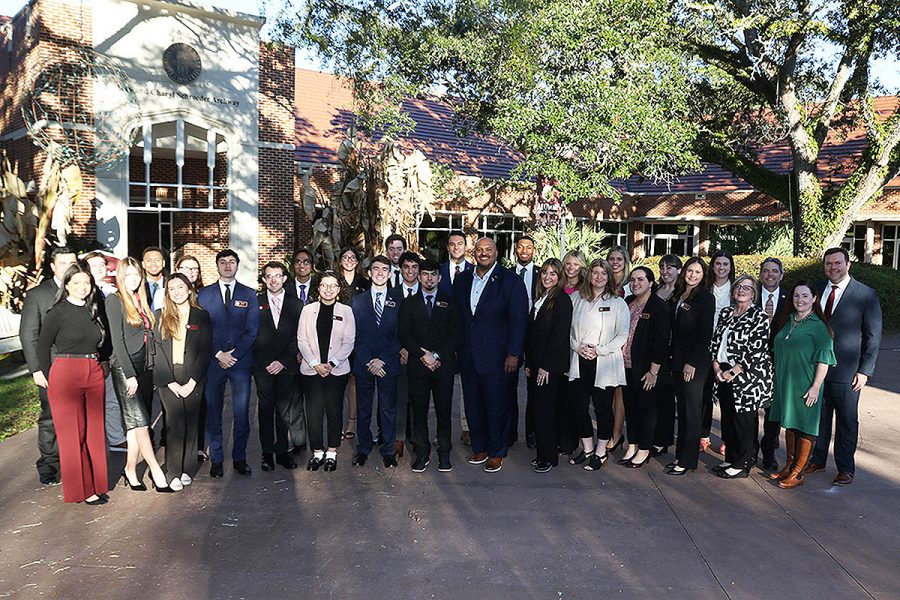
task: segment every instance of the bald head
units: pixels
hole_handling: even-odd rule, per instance
[[[491,269],[496,262],[498,257],[498,251],[495,242],[489,238],[483,237],[476,242],[474,251],[476,262],[476,269],[479,275],[483,276],[487,271]]]

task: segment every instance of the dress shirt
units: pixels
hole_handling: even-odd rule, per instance
[[[547,294],[543,295],[534,305],[534,319],[536,320],[539,314],[541,308],[545,302],[548,296]]]
[[[497,266],[497,263],[493,263],[495,264],[485,273],[484,277],[480,277],[477,273],[477,267],[472,271],[473,275],[473,281],[470,296],[470,306],[472,314],[474,315],[481,295],[484,289]]]
[[[430,298],[432,299],[432,307],[434,307],[436,300],[437,291],[436,290],[432,292],[425,292],[423,289],[423,299],[427,307],[429,297]]]
[[[837,289],[835,292],[835,296],[832,307],[832,315],[837,307],[842,296],[850,282],[851,278],[849,274],[840,282],[833,284],[830,280],[826,280],[826,284],[820,299],[820,306],[824,312],[833,285],[837,285]]]
[[[458,263],[454,262],[452,258],[449,261],[449,273],[451,286],[454,283],[456,275],[456,268],[459,267],[459,272],[461,273],[465,272],[466,264],[465,257],[462,257]]]
[[[533,283],[533,278],[534,274],[533,269],[533,261],[526,265],[516,262],[516,272],[524,281],[529,302],[529,306],[531,306],[533,301],[532,295]]]
[[[712,285],[710,291],[712,292],[716,302],[714,320],[714,329],[718,322],[719,316],[722,309],[731,305],[731,282],[721,286]]]
[[[405,282],[402,283],[403,293],[403,298],[408,297],[414,295],[418,292],[419,287],[419,283],[417,282],[411,287],[407,286]]]
[[[305,282],[300,282],[295,280],[295,285],[298,299],[302,299],[305,303],[309,301],[310,290],[311,286],[312,279],[311,277]],[[305,288],[304,289],[304,294],[305,295],[301,296],[301,287]]]
[[[778,287],[773,291],[769,291],[763,287],[762,290],[762,301],[761,306],[764,312],[769,298],[770,296],[772,298],[773,306],[773,314],[777,314],[779,307],[780,287]]]
[[[267,298],[273,318],[273,320],[276,330],[278,327],[280,316],[283,306],[283,302],[285,293],[283,288],[278,294],[273,294],[267,290]]]
[[[227,283],[219,279],[218,284],[220,289],[220,293],[223,300],[223,304],[225,303],[226,291],[225,284]],[[230,294],[233,301],[235,293],[236,279],[231,281],[226,284],[230,286]]]
[[[382,309],[384,309],[388,294],[389,289],[388,289],[387,285],[383,286],[379,289],[373,284],[369,289],[372,301],[373,308],[375,307],[375,303],[376,293],[381,293],[381,301]]]
[[[403,282],[401,270],[399,266],[391,266],[390,284],[395,286],[399,284],[402,285]]]

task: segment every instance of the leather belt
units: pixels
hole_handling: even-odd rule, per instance
[[[64,358],[87,359],[98,359],[98,353],[93,353],[91,354],[57,354],[54,359]]]

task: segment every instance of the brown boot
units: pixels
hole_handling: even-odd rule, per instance
[[[795,462],[788,477],[776,484],[781,488],[786,489],[791,489],[803,485],[804,481],[803,476],[803,471],[805,468],[813,449],[814,444],[814,440],[804,436],[799,435],[795,435],[795,442],[796,446],[795,453]]]
[[[779,472],[768,475],[768,479],[775,481],[782,481],[788,477],[793,466],[793,460],[795,453],[795,449],[796,437],[793,430],[787,429],[785,432],[786,461],[783,468]]]

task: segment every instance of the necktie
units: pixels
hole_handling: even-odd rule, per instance
[[[395,287],[400,285],[400,272],[401,271],[397,270],[394,273],[394,285]]]
[[[455,270],[455,271],[454,275],[458,275],[460,273],[461,269],[460,265],[456,265]]]
[[[306,284],[300,284],[299,298],[302,305],[306,303],[306,292],[305,290]]]
[[[773,294],[769,292],[768,298],[765,304],[765,311],[767,316],[770,321],[774,318],[774,311]]]
[[[407,288],[406,292],[406,297],[410,297],[413,293],[413,289],[411,288]]]
[[[836,296],[836,292],[838,289],[837,285],[832,284],[832,289],[827,300],[825,308],[824,313],[826,320],[830,320],[832,313]]]
[[[524,267],[523,266],[520,270],[520,275],[523,279],[524,281],[526,274],[526,268]]]
[[[376,292],[375,304],[374,306],[376,318],[376,326],[380,326],[383,310],[382,302],[381,300],[382,292]]]
[[[156,292],[158,289],[158,284],[151,281],[149,285],[150,291],[150,297],[148,298],[148,302],[150,305],[151,309],[155,308],[154,303],[154,299]]]
[[[226,291],[225,292],[225,305],[226,309],[230,312],[232,296],[230,285],[232,284],[225,284]]]
[[[433,306],[433,296],[427,296],[426,299],[426,311],[429,317],[430,318],[432,314]]]
[[[282,297],[280,296],[271,296],[271,309],[274,325],[277,330],[279,322],[280,317]]]

